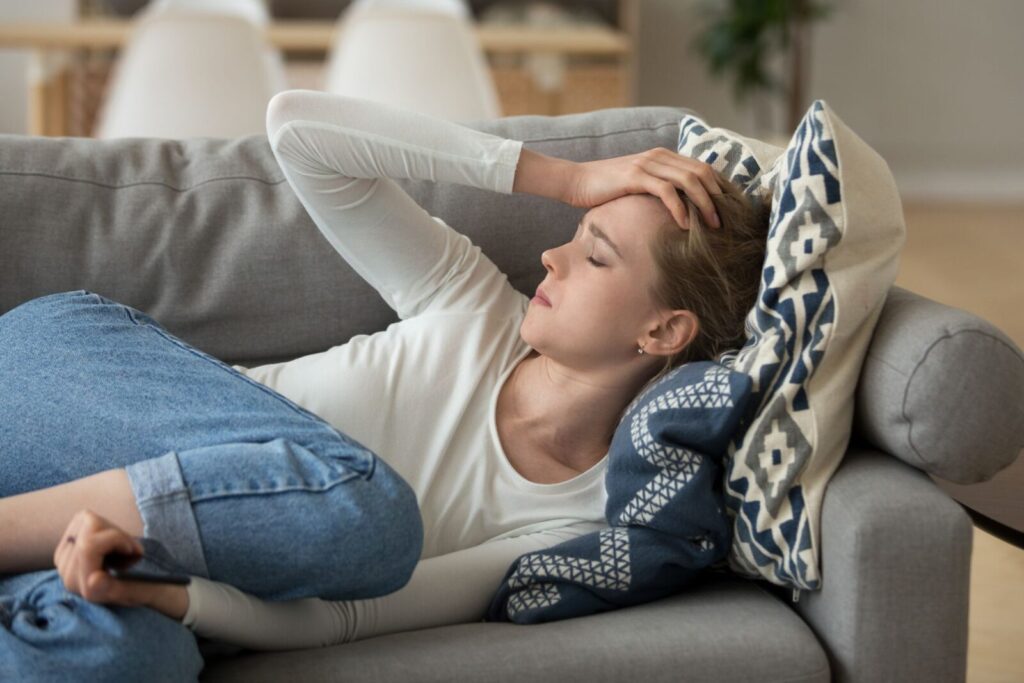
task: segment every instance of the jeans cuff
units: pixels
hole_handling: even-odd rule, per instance
[[[170,451],[164,455],[130,464],[125,467],[136,502],[144,524],[143,536],[157,539],[167,548],[179,565],[191,574],[206,578],[210,578],[197,524],[176,452]]]

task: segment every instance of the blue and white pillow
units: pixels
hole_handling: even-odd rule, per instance
[[[487,611],[485,620],[535,623],[584,615],[650,601],[679,591],[714,563],[723,564],[731,544],[731,526],[721,497],[722,463],[727,444],[749,411],[752,383],[749,376],[708,360],[680,365],[643,390],[628,406],[611,442],[605,483],[608,496],[606,515],[610,527],[522,556],[509,568]]]
[[[894,178],[884,160],[840,120],[823,100],[811,104],[785,151],[721,128],[710,128],[694,115],[681,120],[678,153],[705,161],[744,188],[747,193],[772,191],[772,206],[766,256],[756,304],[745,320],[747,339],[742,348],[724,352],[715,360],[753,378],[754,416],[749,427],[737,433],[728,448],[723,488],[728,512],[733,521],[733,541],[727,564],[738,574],[797,589],[820,590],[820,512],[826,486],[845,453],[851,434],[856,385],[873,331],[896,273],[906,230]]]

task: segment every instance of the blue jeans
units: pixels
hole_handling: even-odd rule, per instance
[[[372,598],[396,591],[407,583],[421,553],[423,532],[415,492],[393,469],[362,445],[287,398],[173,336],[145,313],[86,290],[50,294],[25,302],[0,317],[0,497],[44,488],[113,468],[125,467],[144,525],[144,535],[161,541],[189,573],[230,584],[269,601],[316,596],[331,600]],[[145,680],[194,680],[203,664],[194,635],[185,626],[147,607],[125,608],[91,603],[65,590],[56,569],[0,577],[0,680],[15,672],[18,680],[64,681],[72,671],[86,680],[133,680],[133,672],[144,672]]]

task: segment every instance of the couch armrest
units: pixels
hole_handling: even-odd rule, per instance
[[[822,590],[801,592],[797,603],[790,603],[813,630],[828,654],[835,681],[963,681],[966,677],[970,581],[973,526],[969,515],[925,474],[855,439],[830,481],[823,500],[821,538]]]

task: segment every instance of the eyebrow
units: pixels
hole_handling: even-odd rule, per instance
[[[589,226],[589,230],[596,238],[604,240],[611,248],[619,258],[619,259],[624,261],[625,259],[621,252],[604,231],[601,230],[597,225],[590,221]],[[583,225],[583,221],[581,221],[579,225]]]

